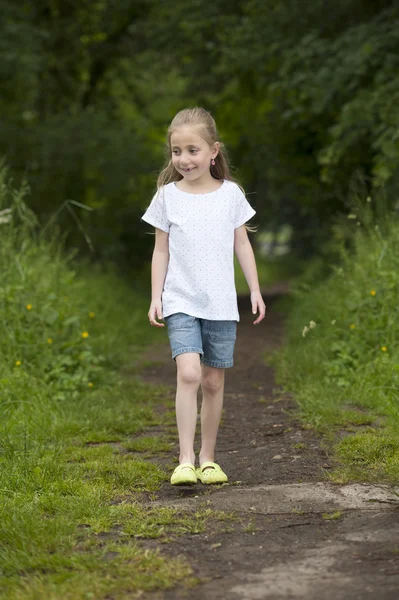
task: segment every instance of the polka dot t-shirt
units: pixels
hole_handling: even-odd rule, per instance
[[[153,226],[169,233],[169,262],[162,295],[163,317],[180,312],[196,317],[211,320],[240,320],[237,303],[234,274],[234,230],[248,221],[255,213],[237,184],[225,179],[218,190],[205,194],[193,194],[179,190],[174,181],[162,187],[154,196],[142,219]]]

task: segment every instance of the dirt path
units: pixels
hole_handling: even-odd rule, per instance
[[[264,355],[282,343],[283,318],[273,307],[273,302],[284,290],[284,286],[276,286],[263,292],[270,312],[261,326],[253,327],[248,297],[240,299],[240,319],[235,356],[236,366],[226,372],[225,411],[219,435],[217,459],[229,476],[229,485],[213,488],[199,484],[191,488],[174,488],[166,482],[151,505],[174,506],[183,510],[195,510],[204,505],[236,514],[239,518],[227,527],[179,537],[174,542],[162,545],[161,552],[182,555],[187,559],[200,583],[192,589],[180,588],[141,596],[148,599],[179,600],[185,598],[192,600],[269,600],[303,598],[307,600],[397,600],[399,596],[399,497],[387,488],[355,484],[340,486],[330,483],[326,474],[333,466],[320,438],[295,418],[296,405],[292,398],[282,395],[274,382],[272,369],[264,365]],[[143,370],[142,376],[144,380],[174,386],[176,373],[167,342],[156,351],[156,364]]]

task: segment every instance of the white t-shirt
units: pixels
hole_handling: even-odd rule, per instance
[[[256,212],[250,205],[236,183],[224,179],[221,186],[218,190],[205,194],[193,194],[179,190],[174,181],[162,187],[154,196],[142,219],[153,226],[169,233],[169,262],[162,295],[163,313],[164,318],[179,311],[195,317],[211,320],[240,320],[237,303],[234,274],[234,230],[248,221]]]

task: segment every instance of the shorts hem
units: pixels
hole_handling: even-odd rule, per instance
[[[232,361],[214,361],[201,358],[202,363],[215,368],[229,368],[234,366],[234,362]]]
[[[178,355],[186,353],[197,353],[201,355],[202,356],[204,351],[200,348],[196,347],[186,347],[174,351],[173,353],[172,351],[172,359],[174,360]]]

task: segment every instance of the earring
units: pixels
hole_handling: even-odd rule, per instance
[[[212,166],[216,165],[215,164],[215,160],[213,158],[211,162]]]

